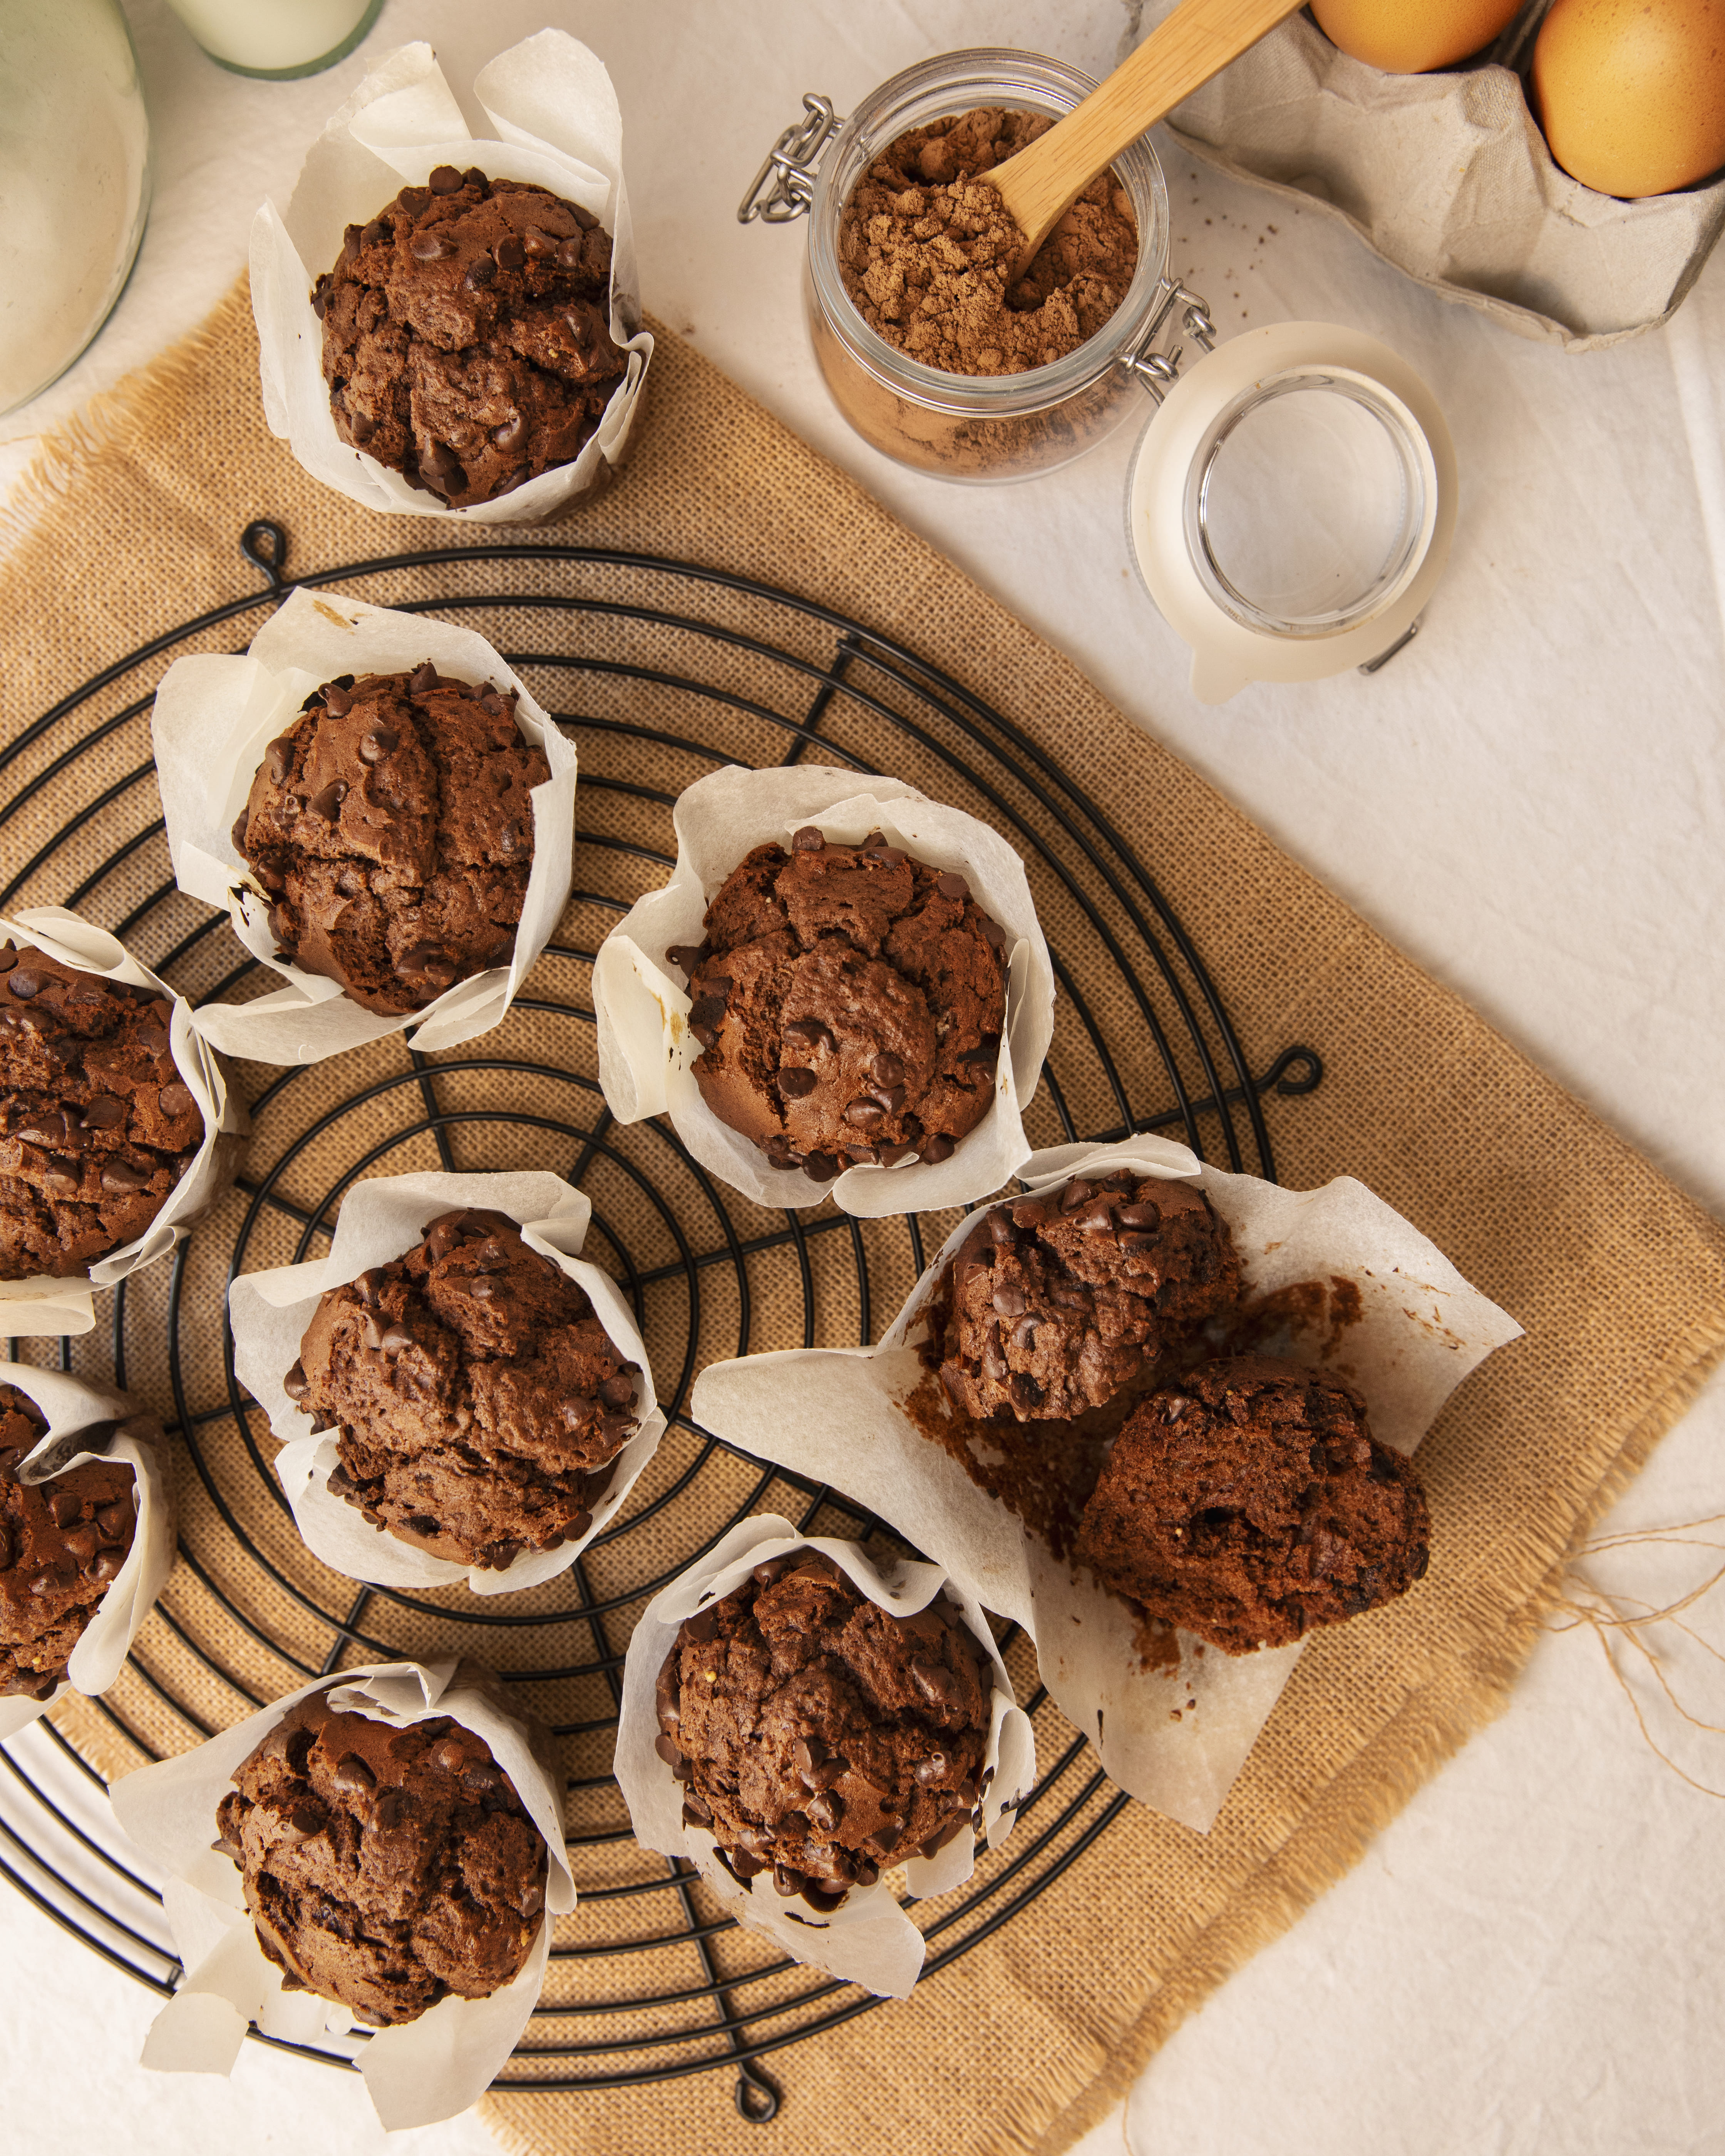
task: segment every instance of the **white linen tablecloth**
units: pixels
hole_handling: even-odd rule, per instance
[[[1725,254],[1666,331],[1583,360],[1519,341],[1404,280],[1332,224],[1168,153],[1176,270],[1210,300],[1221,329],[1316,316],[1380,335],[1428,377],[1455,433],[1463,495],[1454,557],[1417,642],[1376,677],[1245,693],[1217,710],[1189,697],[1184,652],[1127,567],[1121,509],[1132,429],[1062,475],[1005,490],[943,485],[886,462],[849,433],[819,382],[800,320],[801,230],[737,227],[734,203],[805,89],[829,92],[840,110],[911,60],[964,44],[1021,44],[1104,74],[1136,41],[1135,0],[391,0],[362,50],[325,76],[282,85],[235,79],[205,60],[161,0],[128,0],[151,99],[157,194],[138,270],[107,331],[70,376],[0,428],[0,485],[28,459],[28,439],[193,326],[239,273],[255,203],[290,188],[305,144],[372,59],[410,37],[431,38],[459,95],[486,56],[549,20],[588,40],[616,79],[647,304],[1074,660],[1122,709],[1205,773],[1281,843],[1704,1202],[1725,1209],[1725,1119],[1717,1105],[1725,966]],[[1505,1716],[1416,1797],[1350,1877],[1213,1999],[1148,2067],[1128,2107],[1083,2143],[1086,2156],[1531,2156],[1725,2151],[1725,2050],[1717,2005],[1725,1899],[1718,1805],[1657,1762],[1584,1632],[1543,1643]],[[54,2151],[122,2131],[137,2155],[384,2145],[357,2081],[248,2045],[232,2081],[146,2076],[132,2063],[157,2002],[10,1894],[0,1896],[0,2025],[8,2030],[7,2145]],[[1712,1384],[1610,1522],[1655,1527],[1725,1508],[1725,1384]],[[1641,1550],[1615,1561],[1613,1579],[1652,1601],[1702,1577],[1707,1553]],[[1653,1729],[1696,1777],[1725,1789],[1725,1745],[1649,1708]],[[492,2145],[472,2117],[389,2141],[412,2156],[474,2156]],[[1676,1676],[1721,1690],[1697,1652],[1671,1640]]]

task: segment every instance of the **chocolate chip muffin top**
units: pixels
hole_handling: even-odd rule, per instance
[[[367,1009],[393,1017],[423,1008],[456,982],[511,959],[535,852],[531,790],[550,778],[547,755],[518,731],[515,693],[441,676],[429,660],[410,673],[338,677],[308,697],[299,721],[268,748],[231,839],[271,898],[270,922],[285,957],[307,971],[332,978]]]
[[[133,1471],[127,1465],[91,1461],[39,1486],[27,1486],[13,1481],[13,1471],[47,1432],[47,1421],[33,1402],[14,1386],[0,1383],[0,1695],[47,1699],[66,1675],[70,1654],[128,1555],[137,1523]]]
[[[659,1752],[685,1787],[684,1822],[710,1828],[728,1867],[742,1881],[770,1870],[777,1892],[830,1911],[854,1885],[874,1884],[882,1865],[935,1851],[968,1827],[978,1799],[990,1722],[993,1673],[959,1610],[942,1596],[917,1614],[900,1619],[870,1599],[823,1553],[809,1551],[763,1561],[743,1585],[686,1621],[658,1677]]]
[[[1120,1171],[1099,1182],[1075,1177],[1057,1190],[990,1209],[980,1217],[946,1269],[932,1314],[932,1342],[945,1388],[961,1411],[975,1418],[1071,1419],[1153,1374],[1166,1345],[1178,1345],[1205,1321],[1233,1309],[1240,1296],[1240,1268],[1229,1229],[1197,1186]]]
[[[150,990],[110,981],[9,942],[0,946],[0,1279],[78,1276],[99,1258],[142,1235],[195,1156],[205,1135],[203,1116],[174,1062],[169,1045],[172,1005]]]
[[[814,827],[796,833],[790,851],[773,843],[756,848],[725,881],[706,911],[704,942],[667,952],[690,978],[690,1030],[702,1047],[692,1069],[703,1096],[720,1119],[752,1141],[776,1168],[798,1168],[820,1182],[856,1163],[943,1161],[991,1106],[1006,1009],[1006,933],[976,903],[963,875],[918,863],[875,832],[858,847],[828,844]]]
[[[316,280],[312,302],[323,323],[323,370],[338,435],[454,507],[488,501],[579,455],[628,366],[608,332],[611,242],[591,213],[542,188],[441,166],[424,187],[406,187],[366,225],[348,225],[336,265]]]
[[[357,1712],[332,1712],[321,1695],[295,1707],[239,1768],[217,1810],[218,1848],[242,1870],[244,1896],[263,1953],[285,1973],[284,1989],[316,1990],[375,2027],[410,2022],[448,1994],[481,1999],[510,1984],[525,1965],[543,1918],[547,1845],[482,1738],[444,1715],[398,1728]]]
[[[1146,1399],[1127,1421],[1083,1517],[1078,1553],[1104,1583],[1140,1601],[1149,1611],[1235,1656],[1294,1641],[1313,1626],[1334,1623],[1395,1599],[1425,1573],[1430,1523],[1414,1466],[1370,1436],[1363,1402],[1350,1387],[1328,1373],[1253,1355],[1203,1365]]]
[[[506,1566],[523,1550],[547,1550],[587,1532],[593,1501],[609,1484],[612,1463],[638,1425],[638,1369],[614,1348],[583,1291],[550,1259],[527,1248],[514,1223],[497,1212],[479,1209],[447,1213],[429,1224],[424,1241],[402,1257],[322,1295],[285,1386],[317,1430],[336,1430],[340,1462],[327,1486],[397,1537],[456,1563],[490,1568]]]

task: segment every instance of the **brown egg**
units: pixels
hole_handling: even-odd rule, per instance
[[[1536,110],[1556,162],[1584,185],[1609,195],[1635,198],[1670,192],[1702,179],[1725,163],[1725,0],[1555,0],[1537,39],[1531,73]]]
[[[1424,72],[1449,66],[1483,48],[1501,33],[1518,12],[1524,0],[1312,0],[1312,11],[1323,33],[1344,52],[1383,70],[1396,73]]]

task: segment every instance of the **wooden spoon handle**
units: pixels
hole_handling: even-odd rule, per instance
[[[1302,0],[1185,0],[1121,66],[1049,132],[985,177],[1003,198],[1031,243],[1024,259],[1031,255],[1080,192],[1150,126],[1296,10]]]

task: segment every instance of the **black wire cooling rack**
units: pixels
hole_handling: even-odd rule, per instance
[[[575,942],[553,944],[503,1027],[454,1053],[422,1058],[403,1046],[273,1075],[249,1065],[254,1137],[239,1188],[166,1266],[116,1291],[107,1329],[59,1346],[62,1366],[103,1371],[151,1398],[182,1443],[181,1563],[100,1714],[103,1752],[141,1761],[183,1748],[316,1675],[361,1661],[468,1650],[496,1668],[563,1741],[581,1908],[560,1928],[544,1997],[500,2089],[593,2089],[728,2069],[740,2112],[764,2123],[782,2099],[762,2060],[876,2005],[857,1989],[797,1968],[730,1924],[695,1874],[636,1848],[608,1769],[629,1613],[750,1512],[784,1510],[806,1531],[892,1538],[839,1495],[747,1460],[694,1424],[685,1404],[702,1361],[768,1346],[869,1342],[889,1319],[947,1223],[760,1213],[698,1168],[664,1120],[620,1130],[598,1092],[586,970],[607,926],[672,866],[668,811],[679,788],[721,762],[821,760],[896,773],[985,816],[1022,850],[1054,951],[1060,1017],[1031,1127],[1040,1143],[1158,1129],[1227,1167],[1275,1178],[1264,1098],[1309,1093],[1322,1077],[1316,1052],[1291,1045],[1255,1069],[1200,956],[1132,843],[1025,732],[955,680],[868,627],[761,583],[675,561],[556,545],[465,546],[338,564],[296,581],[471,623],[501,650],[580,747]],[[268,1428],[234,1380],[223,1297],[234,1273],[321,1254],[345,1187],[368,1172],[552,1166],[594,1199],[588,1255],[614,1273],[641,1320],[671,1429],[619,1521],[548,1588],[481,1604],[463,1589],[418,1596],[341,1581],[305,1555],[269,1465]],[[166,665],[187,651],[230,649],[290,588],[284,530],[261,519],[240,540],[265,584],[148,641],[71,692],[0,752],[0,907],[64,903],[109,927],[197,1001],[265,986],[221,917],[176,893],[168,869],[146,732],[151,696]],[[101,1774],[54,1725],[42,1721],[0,1753],[0,1870],[54,1920],[165,1997],[179,1974],[155,1881],[116,1832]],[[1042,1770],[1012,1841],[957,1893],[916,1907],[932,1976],[1019,1912],[1104,1834],[1125,1804],[1045,1698],[1024,1640],[1002,1642],[1036,1726]],[[19,865],[11,839],[28,801],[54,834]],[[311,2057],[350,2066],[363,2036],[303,2047]]]

